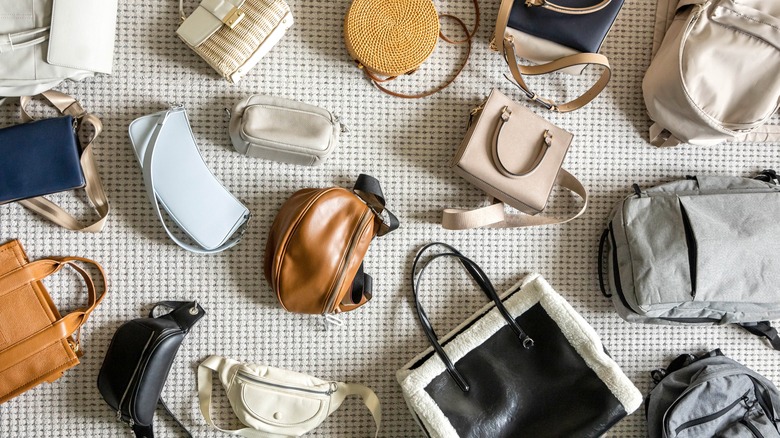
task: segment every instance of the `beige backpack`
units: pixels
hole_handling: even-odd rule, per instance
[[[780,141],[780,126],[764,125],[780,106],[780,0],[658,0],[653,52],[654,56],[643,80],[644,99],[650,116],[655,123],[650,129],[650,142],[657,146],[673,146],[683,142],[699,145],[711,145],[727,141]]]

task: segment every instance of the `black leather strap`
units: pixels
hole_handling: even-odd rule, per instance
[[[605,286],[604,277],[604,268],[605,246],[607,239],[609,235],[609,230],[607,227],[603,232],[600,238],[599,244],[598,257],[598,276],[601,292],[605,297],[610,298],[612,297],[612,294],[608,293]]]
[[[463,392],[468,392],[470,388],[468,381],[456,368],[438,341],[438,337],[431,325],[428,317],[419,301],[419,292],[420,282],[427,267],[435,260],[443,258],[456,258],[469,273],[488,298],[492,300],[510,327],[518,337],[525,348],[532,348],[533,340],[526,335],[506,308],[496,292],[494,287],[485,273],[476,263],[464,256],[452,246],[439,242],[435,242],[423,246],[415,256],[412,269],[412,289],[416,309],[422,328],[434,349],[444,363],[448,372]],[[420,269],[417,274],[417,266],[421,258],[427,250],[434,246],[441,246],[450,251],[433,255]]]
[[[204,310],[197,301],[162,301],[155,304],[150,311],[149,317],[154,318],[168,318],[176,321],[180,328],[186,332],[206,314]],[[155,315],[156,311],[161,308],[166,308],[171,310],[167,313]]]
[[[154,438],[153,427],[152,425],[144,426],[138,425],[136,424],[131,427],[136,437],[137,438]]]
[[[771,169],[766,169],[762,171],[757,175],[754,179],[770,183],[778,184],[780,181],[777,174],[775,170]]]
[[[352,284],[351,292],[349,295],[352,304],[358,304],[361,300],[364,295],[366,300],[370,300],[372,296],[373,286],[373,278],[364,272],[364,266],[362,262]]]
[[[379,181],[375,178],[366,174],[360,174],[354,186],[353,190],[376,213],[377,218],[381,220],[382,224],[377,234],[378,236],[382,236],[391,232],[398,228],[400,223],[397,217],[391,212],[385,208],[386,202]]]
[[[775,328],[772,327],[769,321],[760,321],[762,322],[748,323],[739,323],[738,325],[749,332],[755,335],[767,338],[773,349],[780,351],[780,336]]]
[[[161,396],[158,401],[158,406],[162,408],[165,413],[171,418],[172,418],[179,428],[183,430],[187,438],[192,438],[191,434],[188,430],[178,419],[170,410]]]

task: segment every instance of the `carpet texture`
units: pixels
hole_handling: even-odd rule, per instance
[[[597,241],[611,207],[637,183],[643,188],[688,175],[748,175],[778,164],[779,145],[745,144],[658,149],[647,144],[648,119],[642,101],[641,80],[650,58],[655,3],[649,0],[627,2],[602,50],[614,65],[613,79],[604,93],[584,109],[564,115],[550,114],[533,105],[533,110],[576,135],[564,165],[590,189],[591,205],[582,218],[563,226],[505,230],[444,231],[437,223],[444,207],[477,207],[485,196],[450,170],[448,164],[464,133],[469,112],[495,86],[519,100],[521,94],[502,76],[507,69],[499,55],[488,48],[499,3],[482,1],[482,17],[469,63],[453,86],[427,99],[405,100],[383,95],[370,84],[348,56],[342,37],[342,21],[350,1],[290,1],[296,24],[268,56],[237,85],[227,84],[174,35],[179,21],[176,1],[121,1],[114,74],[60,86],[102,119],[105,129],[95,153],[113,208],[107,227],[101,234],[81,234],[60,229],[14,204],[0,206],[0,242],[20,238],[31,259],[72,254],[101,261],[110,278],[110,294],[93,315],[82,335],[83,361],[53,385],[44,384],[0,407],[0,437],[111,437],[132,435],[101,398],[94,383],[112,335],[121,323],[146,313],[159,300],[199,300],[208,313],[186,339],[176,359],[163,394],[168,404],[197,438],[221,435],[207,427],[198,410],[195,378],[197,363],[212,354],[309,373],[323,378],[365,384],[375,389],[383,404],[382,437],[422,436],[403,401],[395,376],[396,370],[428,345],[414,314],[409,281],[412,257],[419,246],[434,239],[450,243],[480,264],[501,290],[511,286],[527,272],[540,272],[599,333],[612,356],[644,394],[652,388],[648,372],[682,353],[716,348],[780,383],[780,356],[754,337],[734,327],[670,327],[630,324],[622,321],[599,291],[597,277]],[[305,187],[350,186],[361,171],[380,179],[391,209],[402,219],[401,229],[372,243],[365,268],[375,279],[374,300],[365,307],[343,316],[344,326],[322,330],[321,318],[283,312],[261,273],[267,232],[280,205],[295,191]],[[225,253],[208,256],[189,254],[169,240],[154,216],[126,132],[135,117],[161,110],[173,102],[186,104],[204,159],[215,174],[255,214],[241,244]],[[228,120],[224,109],[254,92],[275,95],[323,106],[338,114],[350,129],[329,161],[316,169],[245,158],[234,151],[227,135]],[[443,263],[431,270],[421,294],[438,333],[445,333],[483,304],[482,296],[454,264]],[[390,86],[410,92],[433,86],[455,70],[465,48],[440,42],[436,52],[417,73]],[[351,398],[311,436],[366,437],[373,435],[372,417],[359,401]],[[529,80],[542,94],[572,98],[595,78],[593,73],[578,77],[557,76]],[[68,273],[45,282],[61,310],[72,309],[86,301]],[[646,429],[641,409],[618,424],[608,436],[643,438]],[[453,12],[473,24],[470,2],[436,2],[440,12]],[[236,426],[224,394],[218,389],[215,416],[224,427]],[[155,422],[157,437],[182,437],[171,420],[158,413]],[[80,195],[59,195],[52,197],[89,218]],[[561,213],[576,206],[569,195],[555,193],[550,213]],[[0,126],[16,123],[18,107],[0,106]],[[455,36],[458,29],[448,21],[443,30]],[[185,10],[193,10],[197,3],[187,0]],[[51,114],[38,105],[36,114]]]

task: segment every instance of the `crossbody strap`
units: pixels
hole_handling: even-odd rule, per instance
[[[145,151],[142,167],[145,185],[148,197],[152,204],[154,211],[163,227],[170,239],[183,248],[195,253],[206,254],[212,254],[220,252],[230,248],[239,243],[247,226],[248,218],[246,218],[243,224],[236,232],[233,237],[218,247],[210,250],[202,247],[196,242],[190,243],[186,242],[174,235],[167,225],[163,217],[158,198],[154,184],[153,170],[155,162],[154,159],[155,152],[160,134],[168,118],[170,111],[167,111],[161,115],[155,127]],[[186,230],[181,230],[186,233]]]
[[[588,14],[602,10],[610,4],[612,0],[603,0],[599,3],[588,7],[570,7],[559,5],[548,0],[525,0],[525,5],[528,7],[540,7],[564,14],[575,15],[581,15]]]
[[[18,201],[21,205],[54,223],[70,230],[95,233],[101,231],[105,226],[110,209],[109,203],[97,166],[93,153],[93,146],[96,139],[102,132],[102,124],[99,118],[85,111],[75,98],[57,91],[49,90],[40,94],[63,114],[72,116],[77,120],[79,131],[86,123],[92,125],[94,132],[86,145],[82,147],[80,161],[85,180],[85,190],[89,201],[100,217],[90,224],[83,224],[69,213],[53,202],[41,196],[24,200]],[[25,108],[32,98],[24,95],[20,99],[22,119],[26,122],[33,119]]]
[[[757,336],[764,337],[766,338],[774,350],[780,351],[780,336],[775,328],[771,324],[769,321],[760,321],[762,322],[748,323],[739,323],[738,325],[749,332]]]
[[[451,14],[439,14],[439,18],[447,18],[451,19],[462,28],[466,35],[465,39],[459,40],[452,39],[448,37],[440,30],[439,37],[446,42],[453,44],[466,44],[467,48],[464,62],[458,68],[453,76],[441,85],[431,90],[417,94],[406,94],[393,91],[388,89],[381,84],[395,80],[398,76],[393,76],[385,78],[381,78],[371,72],[366,67],[359,66],[377,89],[389,95],[396,97],[414,99],[426,97],[436,93],[446,88],[455,81],[467,64],[471,51],[473,38],[479,28],[480,14],[478,0],[473,0],[475,15],[475,24],[473,29],[469,32],[468,28],[461,18]]]
[[[506,214],[504,203],[496,200],[489,206],[472,210],[448,208],[443,211],[442,222],[442,228],[453,230],[461,230],[487,226],[494,228],[511,228],[558,224],[569,222],[581,216],[587,208],[589,200],[589,196],[586,189],[577,178],[564,169],[561,168],[556,180],[556,185],[565,188],[579,196],[583,200],[583,204],[579,211],[569,216],[564,217],[540,216],[521,214]]]
[[[80,308],[66,315],[40,331],[0,352],[0,372],[30,357],[59,340],[67,338],[80,329],[85,324],[94,308],[101,302],[107,292],[106,276],[101,266],[95,261],[79,257],[65,257],[61,258],[42,259],[27,264],[0,277],[0,297],[28,283],[42,280],[68,266],[72,268],[84,279],[88,294],[88,302],[86,307]],[[77,263],[82,263],[94,266],[99,271],[103,285],[99,295],[91,275]],[[79,335],[72,343],[75,352],[80,353]]]
[[[510,13],[515,0],[502,0],[498,16],[494,41],[496,45],[500,44],[506,61],[516,84],[530,100],[537,102],[549,110],[563,113],[573,111],[582,107],[594,99],[609,83],[611,76],[611,67],[606,56],[596,53],[580,53],[564,57],[548,63],[529,66],[519,64],[515,49],[514,37],[506,33]],[[598,80],[583,94],[571,101],[561,104],[540,96],[531,90],[524,80],[523,75],[533,76],[547,74],[577,65],[588,65],[593,64],[602,66],[603,70]],[[600,6],[598,9],[582,8],[580,14],[596,12],[607,5],[610,1],[606,0],[593,7]],[[571,12],[561,12],[563,13],[574,14]],[[548,5],[552,4],[543,2]]]
[[[212,373],[219,373],[239,363],[234,360],[214,355],[203,361],[198,368],[198,393],[201,412],[207,424],[217,430],[229,434],[253,438],[292,438],[291,436],[265,433],[249,427],[238,429],[223,429],[217,426],[211,417],[212,393]],[[357,384],[350,384],[338,382],[336,386],[336,390],[331,396],[329,415],[337,409],[348,395],[358,395],[371,413],[375,421],[377,430],[375,436],[378,436],[381,423],[381,407],[379,399],[371,389],[363,385]]]

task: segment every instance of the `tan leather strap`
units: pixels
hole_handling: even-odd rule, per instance
[[[564,57],[549,63],[531,66],[519,65],[515,49],[514,38],[506,33],[509,17],[514,0],[502,0],[498,16],[494,43],[501,41],[504,56],[516,84],[526,95],[530,99],[550,110],[563,113],[573,111],[582,107],[594,99],[609,83],[611,76],[611,67],[606,56],[596,53],[581,53]],[[587,91],[577,98],[566,103],[558,104],[551,100],[541,97],[531,90],[523,79],[523,75],[541,75],[561,70],[576,65],[588,65],[595,64],[604,67],[602,74],[596,82]]]
[[[467,48],[464,62],[459,66],[454,75],[441,85],[431,90],[417,94],[406,94],[393,91],[388,89],[380,84],[392,81],[398,78],[397,76],[392,76],[384,78],[379,77],[358,63],[358,67],[363,70],[367,77],[371,80],[373,85],[381,91],[391,96],[403,98],[414,99],[426,97],[434,94],[446,88],[455,81],[467,64],[470,56],[472,40],[479,27],[480,15],[478,0],[473,0],[475,15],[475,22],[474,27],[470,33],[468,28],[461,18],[450,14],[439,14],[439,18],[449,18],[453,20],[465,31],[466,38],[459,40],[448,38],[440,29],[439,37],[446,42],[453,44],[466,44]]]
[[[536,170],[543,160],[551,146],[553,137],[548,130],[545,130],[540,140],[540,147],[536,157],[531,164],[524,169],[518,172],[512,172],[505,165],[501,157],[499,146],[501,134],[506,123],[511,118],[512,112],[508,105],[503,108],[498,121],[498,125],[493,134],[491,144],[491,149],[493,161],[495,168],[506,177],[515,178],[524,176]]]
[[[505,228],[525,227],[566,223],[580,217],[585,211],[588,205],[589,199],[587,191],[578,179],[564,169],[560,169],[557,179],[556,184],[569,190],[578,195],[584,201],[582,207],[576,214],[563,218],[544,216],[538,216],[522,214],[507,215],[505,212],[504,203],[496,200],[492,205],[474,210],[469,210],[448,208],[443,211],[442,222],[442,228],[453,230],[462,230],[480,227]]]
[[[38,281],[57,272],[66,266],[70,266],[80,274],[86,283],[88,294],[88,303],[86,307],[78,309],[70,313],[29,337],[5,349],[0,352],[0,372],[5,370],[51,345],[73,334],[87,321],[92,311],[103,299],[107,292],[107,283],[105,274],[101,266],[95,261],[79,257],[66,257],[62,258],[44,259],[27,264],[0,277],[0,291],[7,293],[6,287],[18,287],[32,281]],[[76,262],[89,264],[95,266],[99,272],[104,286],[98,296],[95,285],[89,273]],[[78,338],[75,342],[74,349],[78,352],[79,345]]]
[[[601,10],[608,6],[611,2],[611,0],[603,0],[597,4],[592,6],[577,8],[564,6],[545,0],[526,0],[524,4],[528,7],[540,7],[564,14],[575,15],[583,15],[593,13]]]
[[[57,91],[50,90],[40,94],[63,114],[73,116],[77,121],[79,130],[86,123],[93,126],[94,133],[83,148],[80,160],[85,179],[85,189],[89,200],[100,217],[86,226],[56,204],[43,197],[39,197],[18,201],[24,207],[69,230],[87,232],[100,232],[104,227],[110,210],[110,206],[100,177],[97,168],[93,153],[93,144],[102,131],[102,123],[97,117],[86,112],[75,98]],[[27,104],[31,101],[31,97],[25,96],[20,98],[22,120],[27,121],[33,120],[26,108]]]

